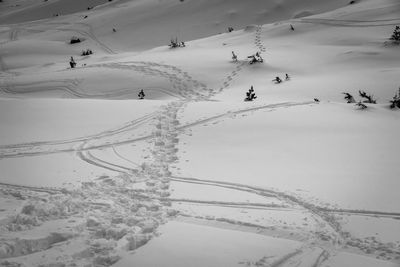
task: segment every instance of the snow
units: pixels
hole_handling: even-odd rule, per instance
[[[123,100],[114,102],[101,100],[79,99],[74,100],[56,99],[32,99],[28,102],[22,99],[0,99],[0,117],[7,127],[2,128],[0,135],[1,145],[20,143],[37,142],[45,140],[53,141],[62,140],[70,140],[82,138],[97,134],[102,131],[112,129],[116,129],[122,125],[132,123],[138,118],[154,113],[160,105],[158,102],[137,103],[133,105],[130,101]],[[119,114],[117,116],[109,111],[114,111]],[[90,123],[90,128],[86,126]]]
[[[388,156],[395,154],[397,149],[392,142],[398,133],[392,130],[392,112],[383,108],[378,108],[368,117],[343,104],[327,103],[318,105],[312,104],[292,107],[288,104],[235,115],[235,117],[222,117],[191,128],[191,135],[184,138],[182,148],[181,161],[178,165],[182,171],[180,175],[187,177],[204,178],[243,183],[259,186],[276,188],[293,191],[300,190],[317,197],[322,201],[339,205],[344,208],[398,211],[399,194],[384,189],[396,186],[399,168],[395,157]],[[199,109],[208,110],[207,104],[201,105],[187,108],[189,114],[199,114]],[[384,174],[386,179],[376,180]],[[394,170],[390,174],[385,170]],[[296,160],[288,161],[289,157]]]
[[[268,252],[269,257],[268,261],[272,262],[277,259],[280,255],[297,249],[301,244],[291,241],[279,240],[269,237],[249,233],[178,222],[171,222],[159,228],[161,235],[154,240],[150,241],[147,245],[125,260],[119,262],[114,266],[131,266],[133,265],[142,266],[241,266],[249,262],[256,262],[264,257]]]
[[[388,40],[395,26],[400,24],[400,4],[394,0],[363,0],[350,4],[348,0],[320,1],[205,0],[164,1],[148,0],[47,0],[3,0],[0,4],[0,266],[349,266],[398,266],[400,262],[400,211],[398,154],[400,126],[399,109],[389,110],[389,101],[399,91],[399,47]],[[359,89],[372,94],[378,101],[362,111],[344,101],[342,92],[349,92],[359,102]],[[247,57],[260,51],[265,62],[249,65]],[[257,97],[254,102],[244,102],[245,93],[253,85]],[[171,37],[185,42],[186,46],[172,49],[167,46]],[[70,70],[68,62],[72,55],[78,66]],[[81,51],[93,49],[94,55],[81,56]],[[81,39],[82,43],[68,44],[73,36]],[[146,98],[140,101],[137,96],[142,88]],[[231,61],[232,51],[239,56],[237,62]],[[278,76],[284,80],[280,85],[272,81]]]

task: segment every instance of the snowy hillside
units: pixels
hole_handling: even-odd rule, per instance
[[[0,8],[0,266],[202,266],[227,266],[400,266],[400,166],[398,157],[400,126],[400,108],[389,109],[390,101],[400,91],[400,46],[389,39],[400,20],[400,4],[397,0],[311,1],[175,0],[2,0]],[[363,100],[358,91],[372,95],[377,103],[366,103],[366,110],[344,100],[345,93],[352,94],[355,103]],[[252,86],[257,97],[250,101],[243,101]],[[251,56],[258,52],[264,61],[250,64]],[[175,38],[186,46],[173,48],[167,46]],[[144,99],[137,98],[141,89],[145,94]],[[77,66],[71,68],[70,57]],[[89,49],[93,54],[81,55]]]

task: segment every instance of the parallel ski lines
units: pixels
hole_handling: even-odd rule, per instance
[[[57,153],[82,151],[86,151],[90,150],[135,143],[136,142],[146,140],[153,138],[153,135],[147,135],[135,138],[127,138],[123,140],[114,140],[105,142],[101,142],[101,139],[108,137],[114,136],[121,133],[130,131],[135,128],[154,119],[159,112],[155,112],[131,122],[117,129],[105,131],[95,135],[88,136],[67,140],[51,141],[35,142],[0,146],[0,158],[8,158],[30,156],[43,155]],[[176,129],[178,131],[182,131],[199,125],[226,117],[264,109],[270,109],[291,107],[314,104],[314,102],[309,101],[307,102],[288,102],[273,104],[262,105],[238,110],[230,111],[194,122],[183,125],[179,125]],[[97,144],[89,144],[83,148],[79,149],[75,148],[79,143],[92,140],[96,140]]]

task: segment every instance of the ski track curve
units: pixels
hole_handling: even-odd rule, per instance
[[[115,164],[102,160],[97,157],[93,156],[93,154],[88,151],[79,151],[78,150],[77,155],[82,161],[86,162],[91,165],[101,168],[105,169],[119,173],[125,173],[127,174],[133,172],[133,169],[128,168],[120,165]]]
[[[115,155],[119,158],[137,167],[141,167],[140,166],[138,163],[134,162],[121,154],[118,150],[117,152],[117,148],[113,146],[112,145],[112,149]]]
[[[0,146],[0,159],[3,158],[27,156],[43,155],[61,152],[66,152],[83,151],[87,150],[84,146],[80,146],[80,144],[90,141],[94,141],[98,142],[105,139],[132,131],[145,124],[151,122],[153,118],[157,116],[159,112],[154,112],[126,123],[121,126],[92,135],[70,139],[54,141],[50,141],[34,142]],[[90,149],[94,149],[113,146],[109,141],[105,140],[100,145],[92,144]],[[141,138],[138,138],[134,141],[141,140]]]

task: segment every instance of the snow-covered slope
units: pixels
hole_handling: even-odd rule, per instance
[[[0,265],[9,266],[160,266],[398,266],[400,262],[400,212],[398,151],[400,127],[399,109],[389,110],[388,103],[399,89],[400,48],[387,40],[396,25],[400,24],[400,4],[397,0],[324,1],[160,0],[66,1],[2,0],[0,8]],[[374,96],[379,104],[369,104],[365,111],[345,102],[343,92],[351,93],[358,102],[360,89]],[[185,48],[170,49],[167,45],[173,36],[187,43]],[[248,56],[260,51],[265,62],[250,65]],[[252,102],[244,102],[245,93],[252,85],[258,98]],[[283,78],[287,72],[291,77],[278,85],[272,81],[276,76]],[[72,70],[67,62],[72,55],[78,66]],[[81,50],[93,49],[94,55],[80,56]],[[68,44],[72,36],[80,37],[82,43]],[[146,98],[140,101],[136,95],[143,88]],[[231,61],[232,50],[238,55],[238,62]]]
[[[228,27],[241,28],[251,24],[263,24],[298,17],[303,13],[315,14],[348,5],[348,0],[338,0],[322,2],[316,0],[299,2],[294,0],[275,1],[253,0],[249,3],[239,0],[187,0],[183,1],[175,0],[140,0],[128,1],[124,0],[108,2],[103,0],[89,1],[50,0],[46,2],[39,2],[25,8],[5,14],[0,17],[0,23],[5,24],[52,18],[53,14],[59,14],[66,15],[50,20],[61,24],[72,20],[81,26],[89,26],[96,36],[102,40],[105,44],[117,51],[142,50],[146,48],[159,46],[168,43],[171,38],[177,37],[183,40],[191,40],[220,33],[227,32]],[[87,7],[91,7],[102,2],[107,3],[99,6],[87,11]],[[113,27],[118,32],[112,32]]]

